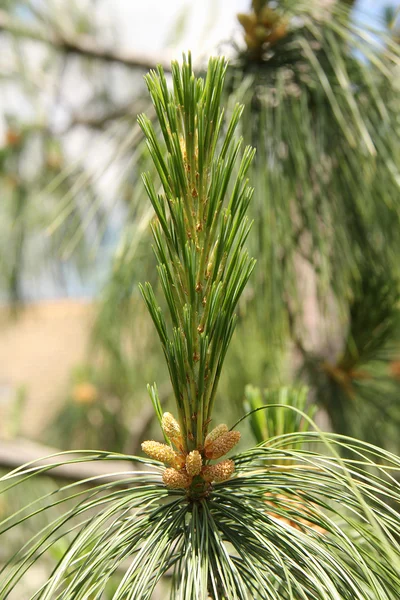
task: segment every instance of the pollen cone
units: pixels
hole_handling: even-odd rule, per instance
[[[179,424],[171,413],[165,412],[162,417],[162,428],[167,436],[170,438],[176,438],[181,436],[181,432]]]
[[[215,465],[209,466],[204,467],[202,471],[202,475],[205,480],[209,482],[222,482],[227,480],[231,477],[234,472],[235,466],[234,461],[228,459],[221,462]]]
[[[176,460],[177,456],[173,449],[168,445],[153,441],[144,441],[141,445],[143,452],[147,454],[151,458],[163,462],[167,464],[173,464]]]
[[[218,459],[226,454],[239,442],[240,438],[240,432],[236,431],[227,431],[218,437],[210,444],[205,447],[205,454],[208,459]]]
[[[163,476],[163,481],[166,486],[170,489],[185,489],[189,487],[191,482],[191,478],[184,472],[178,471],[173,468],[168,468],[164,471]]]
[[[228,431],[228,428],[226,424],[221,424],[217,426],[206,436],[205,443],[205,447],[207,446],[216,440],[219,436]]]
[[[200,454],[196,449],[187,455],[186,460],[186,470],[189,476],[194,476],[200,474],[202,467],[202,458]]]

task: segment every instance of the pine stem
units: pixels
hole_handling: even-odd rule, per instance
[[[163,346],[176,398],[185,447],[188,451],[202,448],[215,398],[222,364],[234,328],[236,304],[252,269],[252,262],[242,248],[247,234],[244,217],[252,192],[245,177],[254,152],[246,148],[235,177],[235,166],[241,147],[241,140],[234,140],[234,133],[243,109],[236,106],[223,138],[222,133],[224,114],[220,104],[227,64],[223,59],[210,59],[205,82],[194,77],[190,54],[179,68],[177,63],[171,64],[173,91],[169,92],[162,68],[150,73],[146,79],[159,121],[163,145],[150,121],[142,115],[138,119],[146,137],[149,150],[160,178],[162,193],[158,195],[149,175],[144,176],[145,187],[157,215],[157,221],[153,228],[160,280],[168,309],[167,315],[158,305],[150,285],[141,288]]]

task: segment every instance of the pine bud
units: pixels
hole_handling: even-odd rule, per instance
[[[287,35],[287,24],[286,22],[282,22],[275,27],[272,32],[268,37],[267,41],[268,41],[271,46]]]
[[[226,454],[239,442],[240,438],[240,432],[236,431],[228,431],[218,436],[212,443],[207,445],[205,449],[205,454],[208,459],[218,459]]]
[[[184,472],[178,471],[173,468],[167,468],[164,472],[162,477],[165,485],[170,489],[185,489],[189,487],[191,482],[191,478]]]
[[[228,428],[226,424],[221,424],[217,426],[206,436],[205,441],[205,447],[213,442],[222,434],[228,431]]]
[[[184,468],[185,467],[186,457],[184,454],[180,454],[176,453],[175,458],[173,463],[171,463],[174,468],[179,470]]]
[[[165,444],[160,443],[153,441],[144,441],[141,445],[143,452],[153,459],[169,464],[174,464],[177,458],[177,456],[173,449],[169,446]]]
[[[187,455],[186,460],[186,470],[189,476],[194,476],[198,475],[201,471],[202,467],[202,458],[200,454],[196,449]]]
[[[221,462],[215,465],[209,466],[204,467],[202,471],[202,475],[204,479],[208,482],[222,482],[228,480],[232,475],[234,473],[235,467],[234,461],[228,459]]]
[[[264,26],[266,27],[270,27],[270,28],[276,24],[279,21],[280,17],[278,13],[272,9],[268,7],[264,7],[261,12],[260,15],[260,19]]]
[[[244,40],[249,50],[254,50],[258,48],[259,48],[259,44],[257,40],[254,36],[253,34],[247,34],[247,32],[244,36]]]
[[[170,412],[165,412],[162,417],[162,428],[168,438],[172,439],[181,437],[181,432],[179,424]]]
[[[254,30],[254,36],[256,40],[260,43],[262,43],[267,39],[269,31],[267,28],[262,25],[258,25]]]
[[[239,22],[245,30],[246,32],[250,32],[257,23],[257,19],[255,14],[253,13],[245,14],[247,13],[237,13],[237,18]]]

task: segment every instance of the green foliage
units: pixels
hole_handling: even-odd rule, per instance
[[[363,392],[365,419],[354,419],[350,401],[341,386],[322,385],[326,378],[324,363],[335,366],[339,352],[331,347],[332,328],[341,348],[347,345],[348,328],[342,324],[356,307],[353,300],[365,278],[384,272],[397,287],[399,244],[399,127],[399,49],[395,13],[385,15],[392,29],[381,33],[353,21],[346,2],[327,3],[284,0],[277,3],[253,2],[251,12],[240,16],[245,45],[231,48],[234,58],[227,72],[227,84],[224,94],[228,121],[237,100],[245,105],[238,131],[258,151],[248,173],[257,190],[248,211],[256,226],[247,243],[259,265],[238,307],[239,325],[219,383],[220,396],[229,397],[239,415],[244,387],[250,380],[262,388],[296,379],[291,341],[307,350],[303,372],[315,388],[315,402],[328,411],[333,429],[397,447],[398,380],[390,375],[391,361],[371,361],[367,380],[358,380],[351,386]],[[102,174],[115,170],[117,177],[111,205],[126,223],[101,300],[94,334],[95,348],[90,360],[97,361],[99,353],[114,371],[125,413],[131,419],[131,404],[142,405],[139,392],[155,367],[159,372],[160,389],[164,389],[168,370],[158,366],[160,356],[145,339],[137,297],[137,282],[149,278],[157,297],[157,279],[147,242],[149,209],[137,180],[140,170],[151,170],[151,181],[155,181],[155,171],[142,147],[143,132],[133,122],[130,105],[147,106],[134,73],[128,72],[123,89],[133,82],[128,104],[121,107],[110,83],[109,63],[74,57],[80,76],[95,83],[87,103],[78,109],[63,132],[52,130],[52,110],[47,122],[40,110],[32,122],[10,121],[10,138],[1,150],[0,188],[5,199],[1,207],[0,284],[13,302],[24,296],[22,282],[27,273],[35,273],[50,256],[78,257],[86,268],[96,253],[110,221],[108,203],[97,193]],[[18,22],[17,4],[6,3],[5,8],[15,14],[12,53],[19,76],[18,84],[29,101],[41,85],[24,69],[23,52],[30,25],[45,36],[45,26],[56,38],[86,33],[101,41],[101,31],[96,31],[96,18],[86,15],[84,6],[65,4],[61,20],[51,4],[38,8],[28,1],[20,4],[30,11],[30,24]],[[71,161],[65,153],[66,138],[78,129],[97,148],[106,141],[112,157],[94,170],[86,161],[92,147]],[[56,52],[51,48],[48,58],[49,76],[62,97],[64,91],[55,74]],[[373,340],[376,323],[365,311],[364,336]],[[321,319],[316,326],[304,327],[308,314],[317,304]],[[321,321],[334,323],[326,339],[319,340]],[[33,178],[25,171],[31,155],[38,161]],[[175,193],[184,180],[178,168],[171,190]],[[35,250],[37,234],[45,229],[50,234]],[[309,279],[316,284],[315,296],[303,290]],[[157,135],[160,130],[153,111],[146,109]],[[130,336],[141,342],[137,351],[125,339]],[[142,347],[151,348],[151,359],[146,359]],[[14,76],[4,73],[5,83]],[[62,58],[68,66],[70,54]],[[251,352],[251,364],[245,360]]]
[[[249,216],[256,224],[247,244],[259,263],[238,308],[239,324],[220,381],[221,395],[231,398],[236,414],[240,413],[244,387],[250,380],[262,387],[296,378],[290,341],[299,342],[318,363],[332,362],[332,347],[338,337],[341,349],[346,343],[348,313],[355,310],[353,299],[366,276],[374,278],[382,272],[398,287],[399,228],[398,91],[399,47],[389,33],[375,32],[352,22],[347,7],[337,3],[327,8],[315,2],[284,1],[275,12],[286,23],[284,35],[273,43],[265,42],[258,57],[248,50],[233,49],[235,58],[228,69],[224,98],[228,115],[233,113],[236,100],[244,105],[239,131],[246,142],[258,149],[249,172],[256,191],[249,208]],[[380,360],[380,368],[371,370],[368,389],[370,398],[363,408],[371,415],[359,423],[339,388],[327,394],[318,382],[314,401],[329,411],[332,427],[338,431],[396,447],[399,438],[390,418],[382,415],[397,414],[397,381],[382,376],[382,370],[389,373],[389,362],[384,367]],[[144,250],[137,261],[118,257],[112,279],[116,294],[131,295],[134,282],[143,280],[142,271],[150,272],[150,259]],[[136,326],[128,311],[122,311],[120,319],[104,319],[105,347],[112,329],[119,336],[124,329]],[[372,407],[378,394],[387,398],[387,408],[379,415]],[[317,311],[320,318],[312,330],[306,325],[310,311]],[[376,322],[365,320],[365,338],[373,338]],[[371,422],[379,423],[380,434],[371,439]],[[114,305],[106,293],[102,305],[112,312]],[[394,336],[391,345],[400,351],[398,341]],[[304,373],[308,373],[308,359],[304,356]],[[315,284],[316,293],[306,291]],[[122,279],[114,278],[119,268]],[[252,356],[251,365],[246,359],[249,352]],[[151,274],[153,287],[156,278]]]
[[[82,235],[82,206],[92,204],[94,198],[92,186],[88,184],[83,192],[77,188],[75,179],[65,169],[65,156],[59,141],[50,130],[41,125],[26,125],[9,118],[4,143],[0,150],[0,191],[2,198],[0,209],[0,286],[2,294],[15,307],[30,295],[22,286],[28,274],[32,277],[40,272],[40,267],[52,265],[55,256],[59,255],[62,244],[75,238],[76,262],[83,267],[82,254],[87,251],[87,246]],[[60,214],[62,218],[56,233],[51,236],[42,235],[51,221],[60,220]],[[57,190],[49,191],[55,180],[58,180]],[[79,178],[82,174],[81,169],[77,168],[74,175]],[[76,195],[73,204],[69,201],[72,192]]]
[[[270,439],[268,445],[234,456],[238,475],[227,483],[215,484],[209,497],[198,503],[188,503],[184,492],[167,490],[161,482],[159,467],[151,462],[144,471],[124,469],[110,483],[98,485],[90,479],[90,489],[68,484],[37,500],[17,514],[1,521],[1,533],[5,541],[16,526],[22,533],[21,524],[32,526],[39,517],[43,525],[31,539],[26,539],[2,571],[0,586],[0,598],[4,599],[12,588],[16,594],[33,566],[44,554],[52,566],[52,574],[30,598],[67,599],[105,598],[106,591],[113,585],[113,599],[150,599],[162,575],[173,569],[171,598],[205,600],[209,594],[215,599],[275,599],[304,598],[352,600],[396,600],[400,581],[399,514],[386,503],[400,504],[399,487],[392,475],[399,471],[400,463],[393,455],[368,445],[337,436],[320,436],[314,433],[292,433]],[[33,464],[2,477],[3,493],[51,468]],[[121,459],[141,466],[137,457],[98,453],[91,455],[78,453],[74,459],[56,458],[58,464],[97,460]],[[326,455],[307,449],[307,444],[319,442],[329,451]],[[61,555],[50,551],[63,540],[67,544]],[[343,461],[335,452],[343,447],[352,457]],[[54,509],[65,507],[63,514],[54,517]]]
[[[227,75],[226,102],[241,101],[245,107],[241,123],[244,140],[258,149],[249,174],[256,190],[250,213],[256,223],[256,233],[249,239],[250,249],[259,263],[253,280],[254,292],[248,301],[247,314],[256,313],[264,336],[253,360],[261,364],[264,357],[276,362],[284,380],[285,365],[293,363],[293,355],[302,348],[303,373],[310,374],[311,355],[315,364],[335,363],[338,346],[348,352],[355,322],[358,329],[357,340],[369,353],[368,380],[358,380],[352,387],[360,400],[353,403],[340,386],[323,387],[317,377],[307,378],[315,391],[315,402],[328,411],[334,430],[397,448],[398,381],[390,375],[390,361],[400,354],[399,338],[395,327],[387,328],[387,314],[398,311],[400,194],[398,98],[399,46],[391,35],[362,28],[350,18],[348,9],[339,2],[325,7],[320,2],[278,2],[278,8],[263,13],[264,2],[253,3],[254,10],[238,17],[244,29],[247,50],[239,52]],[[386,347],[391,347],[391,357],[384,360],[376,343],[381,331],[386,331]],[[278,22],[286,25],[279,40],[267,39]],[[259,38],[258,24],[267,18],[272,22],[264,38]],[[296,352],[288,352],[286,362],[280,359],[281,347],[287,347],[291,340]],[[296,378],[296,369],[291,369],[290,376]],[[379,281],[372,291],[371,282]],[[357,357],[358,365],[366,358]],[[345,322],[351,319],[350,330]],[[315,324],[310,328],[311,315]]]
[[[391,281],[387,273],[374,273],[366,272],[356,290],[349,307],[349,314],[344,347],[338,355],[327,359],[322,351],[320,356],[303,350],[303,360],[302,373],[308,380],[317,394],[320,402],[329,416],[335,431],[341,431],[348,435],[355,434],[375,444],[397,449],[397,441],[400,422],[400,407],[398,402],[400,391],[400,380],[396,368],[400,354],[400,317],[399,290],[397,281]]]
[[[398,92],[395,73],[400,63],[399,50],[389,37],[380,36],[381,49],[369,34],[350,22],[347,10],[340,6],[318,9],[314,3],[284,2],[288,23],[286,35],[274,45],[263,47],[262,60],[255,60],[250,52],[242,53],[229,72],[227,93],[245,104],[242,125],[244,139],[258,149],[251,176],[257,188],[253,207],[257,220],[256,255],[259,261],[257,289],[265,289],[265,302],[271,322],[284,320],[289,296],[291,302],[301,280],[294,264],[295,258],[301,256],[316,271],[322,308],[328,291],[332,290],[341,306],[345,307],[366,256],[372,255],[398,276],[399,183],[398,154]],[[296,310],[296,316],[301,317],[300,305]]]
[[[310,420],[314,417],[316,410],[315,404],[306,409],[308,389],[305,387],[297,389],[291,388],[267,389],[262,392],[259,388],[249,385],[245,388],[245,397],[244,408],[249,414],[251,429],[257,443],[264,443],[271,438],[286,434],[307,431],[309,428],[309,422],[303,416],[303,412]]]
[[[171,574],[170,599],[195,600],[298,600],[396,600],[400,586],[400,488],[398,480],[400,460],[391,453],[347,437],[319,432],[304,410],[305,393],[283,390],[270,395],[269,400],[284,400],[282,405],[257,406],[250,416],[260,429],[267,426],[265,443],[233,456],[236,472],[230,479],[204,487],[202,495],[194,495],[191,489],[168,489],[164,483],[165,469],[161,462],[126,455],[101,452],[74,452],[73,456],[54,455],[45,466],[34,462],[0,477],[3,495],[58,466],[89,461],[121,460],[122,470],[105,483],[96,483],[96,476],[79,484],[68,484],[35,499],[0,522],[1,541],[38,519],[40,525],[6,561],[0,575],[0,600],[19,593],[34,566],[49,560],[51,570],[31,593],[30,600],[103,600],[109,595],[115,600],[147,600],[153,598],[162,579]],[[239,147],[232,134],[240,113],[236,110],[219,148],[217,138],[223,124],[219,105],[225,69],[225,61],[211,59],[205,82],[193,76],[189,58],[181,68],[173,64],[173,92],[169,92],[162,71],[147,77],[166,144],[163,149],[147,119],[140,117],[162,182],[163,194],[157,194],[153,182],[144,177],[158,220],[153,226],[156,256],[170,322],[157,303],[150,284],[142,290],[164,350],[174,388],[185,450],[195,447],[204,460],[208,454],[203,445],[225,351],[233,331],[235,306],[253,265],[242,247],[249,228],[243,218],[251,193],[243,176],[252,154],[246,151],[232,189],[228,194],[228,182]],[[149,390],[159,420],[162,411],[155,386]],[[260,393],[249,389],[250,402],[259,405]],[[275,417],[261,419],[261,411],[275,411]],[[198,282],[204,287],[200,296],[196,291]],[[63,512],[52,516],[56,506]]]
[[[144,174],[143,181],[158,219],[152,225],[159,276],[172,327],[170,329],[149,282],[141,289],[163,347],[178,407],[179,417],[185,448],[196,448],[203,444],[211,418],[218,382],[226,352],[235,327],[235,308],[255,264],[244,247],[250,228],[245,214],[252,195],[246,176],[254,153],[249,147],[245,149],[233,185],[229,188],[242,141],[234,141],[234,135],[242,110],[239,106],[234,110],[223,141],[219,147],[218,142],[223,122],[223,112],[220,105],[226,65],[222,59],[210,61],[205,81],[193,77],[190,54],[180,70],[174,62],[172,66],[173,92],[169,92],[163,71],[151,72],[146,79],[160,125],[165,146],[161,147],[152,124],[148,118],[140,116],[139,120],[162,185],[163,194],[157,194],[153,179]],[[229,202],[223,205],[229,192]]]

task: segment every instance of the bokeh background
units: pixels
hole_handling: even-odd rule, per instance
[[[236,101],[245,103],[242,136],[258,150],[251,178],[256,190],[252,211],[254,225],[249,244],[259,263],[239,310],[239,323],[221,383],[219,411],[231,420],[242,411],[248,384],[264,389],[305,382],[310,388],[309,401],[317,406],[317,420],[325,427],[399,449],[400,399],[399,271],[400,261],[399,145],[400,25],[397,2],[387,0],[251,2],[247,0],[170,1],[152,0],[1,0],[0,11],[0,466],[6,467],[45,453],[46,448],[95,448],[136,453],[155,424],[145,385],[156,380],[165,407],[171,402],[171,389],[156,336],[138,291],[139,281],[157,281],[148,225],[153,215],[139,178],[142,170],[152,170],[136,119],[141,111],[153,115],[142,75],[160,63],[168,70],[171,61],[190,49],[199,73],[211,54],[225,54],[231,61],[225,90],[228,114]]]

